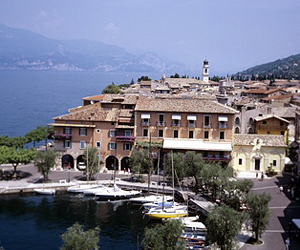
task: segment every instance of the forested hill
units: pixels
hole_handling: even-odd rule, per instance
[[[260,65],[253,67],[241,72],[239,72],[235,74],[235,78],[243,79],[247,79],[255,77],[256,78],[258,77],[262,79],[268,79],[272,78],[283,79],[300,79],[300,54],[296,54],[298,55],[293,55],[283,59],[279,59],[275,61]]]

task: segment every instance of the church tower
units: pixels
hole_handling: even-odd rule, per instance
[[[203,63],[203,69],[202,80],[206,83],[210,82],[209,81],[209,65],[207,59],[205,59]]]

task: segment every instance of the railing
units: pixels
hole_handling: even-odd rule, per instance
[[[205,157],[202,157],[203,160],[208,161],[229,161],[231,160],[231,156],[222,156],[224,157],[216,156],[209,156]]]
[[[71,139],[72,138],[72,134],[55,134],[53,136],[55,141],[56,140],[60,140]]]
[[[157,124],[157,126],[165,126],[165,121],[158,121]]]
[[[150,126],[150,122],[144,122],[144,120],[141,124],[141,126]]]
[[[193,123],[189,123],[188,121],[187,126],[187,127],[191,128],[195,128],[196,127],[196,123],[195,122]]]
[[[226,129],[227,127],[227,123],[223,123],[219,122],[218,124],[218,128],[222,129]]]
[[[181,123],[179,122],[172,122],[172,127],[180,127],[181,125]]]
[[[206,123],[202,123],[203,128],[211,128],[212,126],[212,124],[211,123],[207,124]]]
[[[133,142],[135,141],[135,137],[133,136],[119,135],[117,135],[116,138],[117,141],[120,142]]]

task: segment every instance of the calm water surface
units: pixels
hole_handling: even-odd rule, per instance
[[[143,217],[141,210],[133,209],[126,201],[108,202],[101,202],[91,198],[86,198],[78,196],[61,195],[51,196],[39,196],[20,196],[0,197],[0,246],[7,250],[12,249],[16,250],[21,249],[59,249],[62,243],[60,235],[65,232],[67,228],[77,222],[83,225],[87,228],[93,228],[99,225],[101,229],[99,245],[101,249],[137,249],[137,238],[141,240],[143,232],[147,222]]]

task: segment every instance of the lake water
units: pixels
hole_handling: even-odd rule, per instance
[[[99,202],[94,199],[68,195],[42,196],[20,196],[0,197],[0,246],[7,250],[37,249],[42,250],[58,249],[63,244],[60,235],[65,232],[67,228],[71,226],[76,222],[82,225],[87,229],[99,226],[101,228],[99,245],[101,249],[136,249],[142,238],[142,235],[147,222],[140,210],[131,208],[127,201],[107,202]]]
[[[68,113],[68,109],[82,105],[82,98],[88,96],[100,94],[105,86],[113,82],[116,84],[130,83],[133,78],[135,82],[141,75],[148,75],[154,79],[158,79],[162,76],[158,74],[136,73],[114,73],[92,72],[68,72],[34,71],[0,71],[0,98],[1,102],[0,107],[0,135],[16,136],[23,135],[39,126],[44,126],[52,122],[53,117]]]

